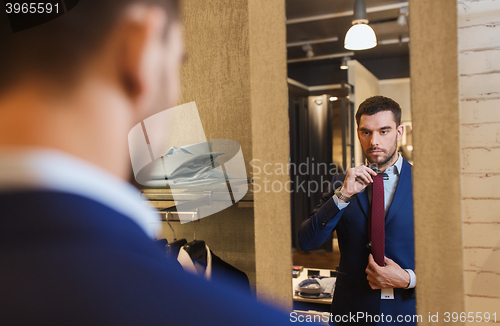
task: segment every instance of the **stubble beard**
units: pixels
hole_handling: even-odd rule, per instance
[[[381,162],[371,162],[368,158],[367,152],[373,149],[374,148],[370,148],[364,153],[368,160],[370,164],[375,165],[380,169],[384,168],[386,164],[388,164],[394,157],[397,153],[397,140],[395,143],[394,149],[391,155],[389,155]],[[376,149],[380,150],[382,149],[378,148]]]

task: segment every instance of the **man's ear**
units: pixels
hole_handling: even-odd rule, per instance
[[[404,132],[404,127],[403,125],[399,125],[397,128],[397,141],[400,141],[402,139]]]
[[[119,38],[117,51],[118,77],[121,84],[125,92],[136,109],[142,110],[148,106],[154,100],[152,96],[157,93],[155,88],[159,87],[158,79],[163,71],[158,68],[163,66],[163,51],[164,33],[166,21],[166,14],[161,8],[137,4],[132,6],[125,12],[120,30],[117,36]]]

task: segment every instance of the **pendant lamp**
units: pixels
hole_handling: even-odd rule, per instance
[[[353,21],[352,22],[353,25],[348,31],[345,38],[344,47],[349,50],[363,50],[372,48],[377,45],[377,41],[376,36],[372,28],[368,24],[369,21],[367,16],[365,3],[364,0],[355,0]]]

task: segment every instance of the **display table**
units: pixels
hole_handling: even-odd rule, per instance
[[[298,277],[292,279],[293,293],[293,300],[299,302],[304,302],[318,304],[322,304],[331,305],[332,301],[332,298],[320,298],[316,299],[312,298],[304,298],[295,294],[295,290],[300,282],[308,278],[308,273],[316,270],[316,275],[322,276],[331,277],[331,272],[336,272],[326,269],[304,268]],[[318,270],[320,274],[317,274]]]

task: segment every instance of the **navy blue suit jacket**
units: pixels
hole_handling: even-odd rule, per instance
[[[372,316],[384,314],[384,316],[391,315],[392,321],[396,321],[398,314],[404,317],[415,315],[416,307],[414,289],[394,289],[395,300],[381,300],[381,291],[371,289],[367,280],[366,269],[370,252],[368,248],[368,219],[370,205],[366,190],[353,196],[348,206],[344,210],[339,210],[332,197],[334,193],[334,186],[342,185],[345,175],[334,177],[329,189],[323,196],[320,203],[314,210],[307,220],[303,222],[299,230],[299,242],[302,248],[307,251],[318,247],[325,242],[333,231],[337,230],[338,242],[341,255],[337,280],[331,311],[334,315],[342,316],[361,312]],[[385,255],[396,262],[403,269],[415,269],[414,255],[413,208],[411,165],[404,159],[400,176],[394,197],[386,216],[385,230],[386,234],[385,247]]]
[[[212,325],[276,325],[289,324],[289,316],[257,303],[250,295],[243,295],[221,284],[211,283],[187,273],[176,263],[167,259],[163,250],[149,238],[139,226],[129,218],[98,202],[77,195],[51,191],[0,193],[0,325],[9,325]]]

